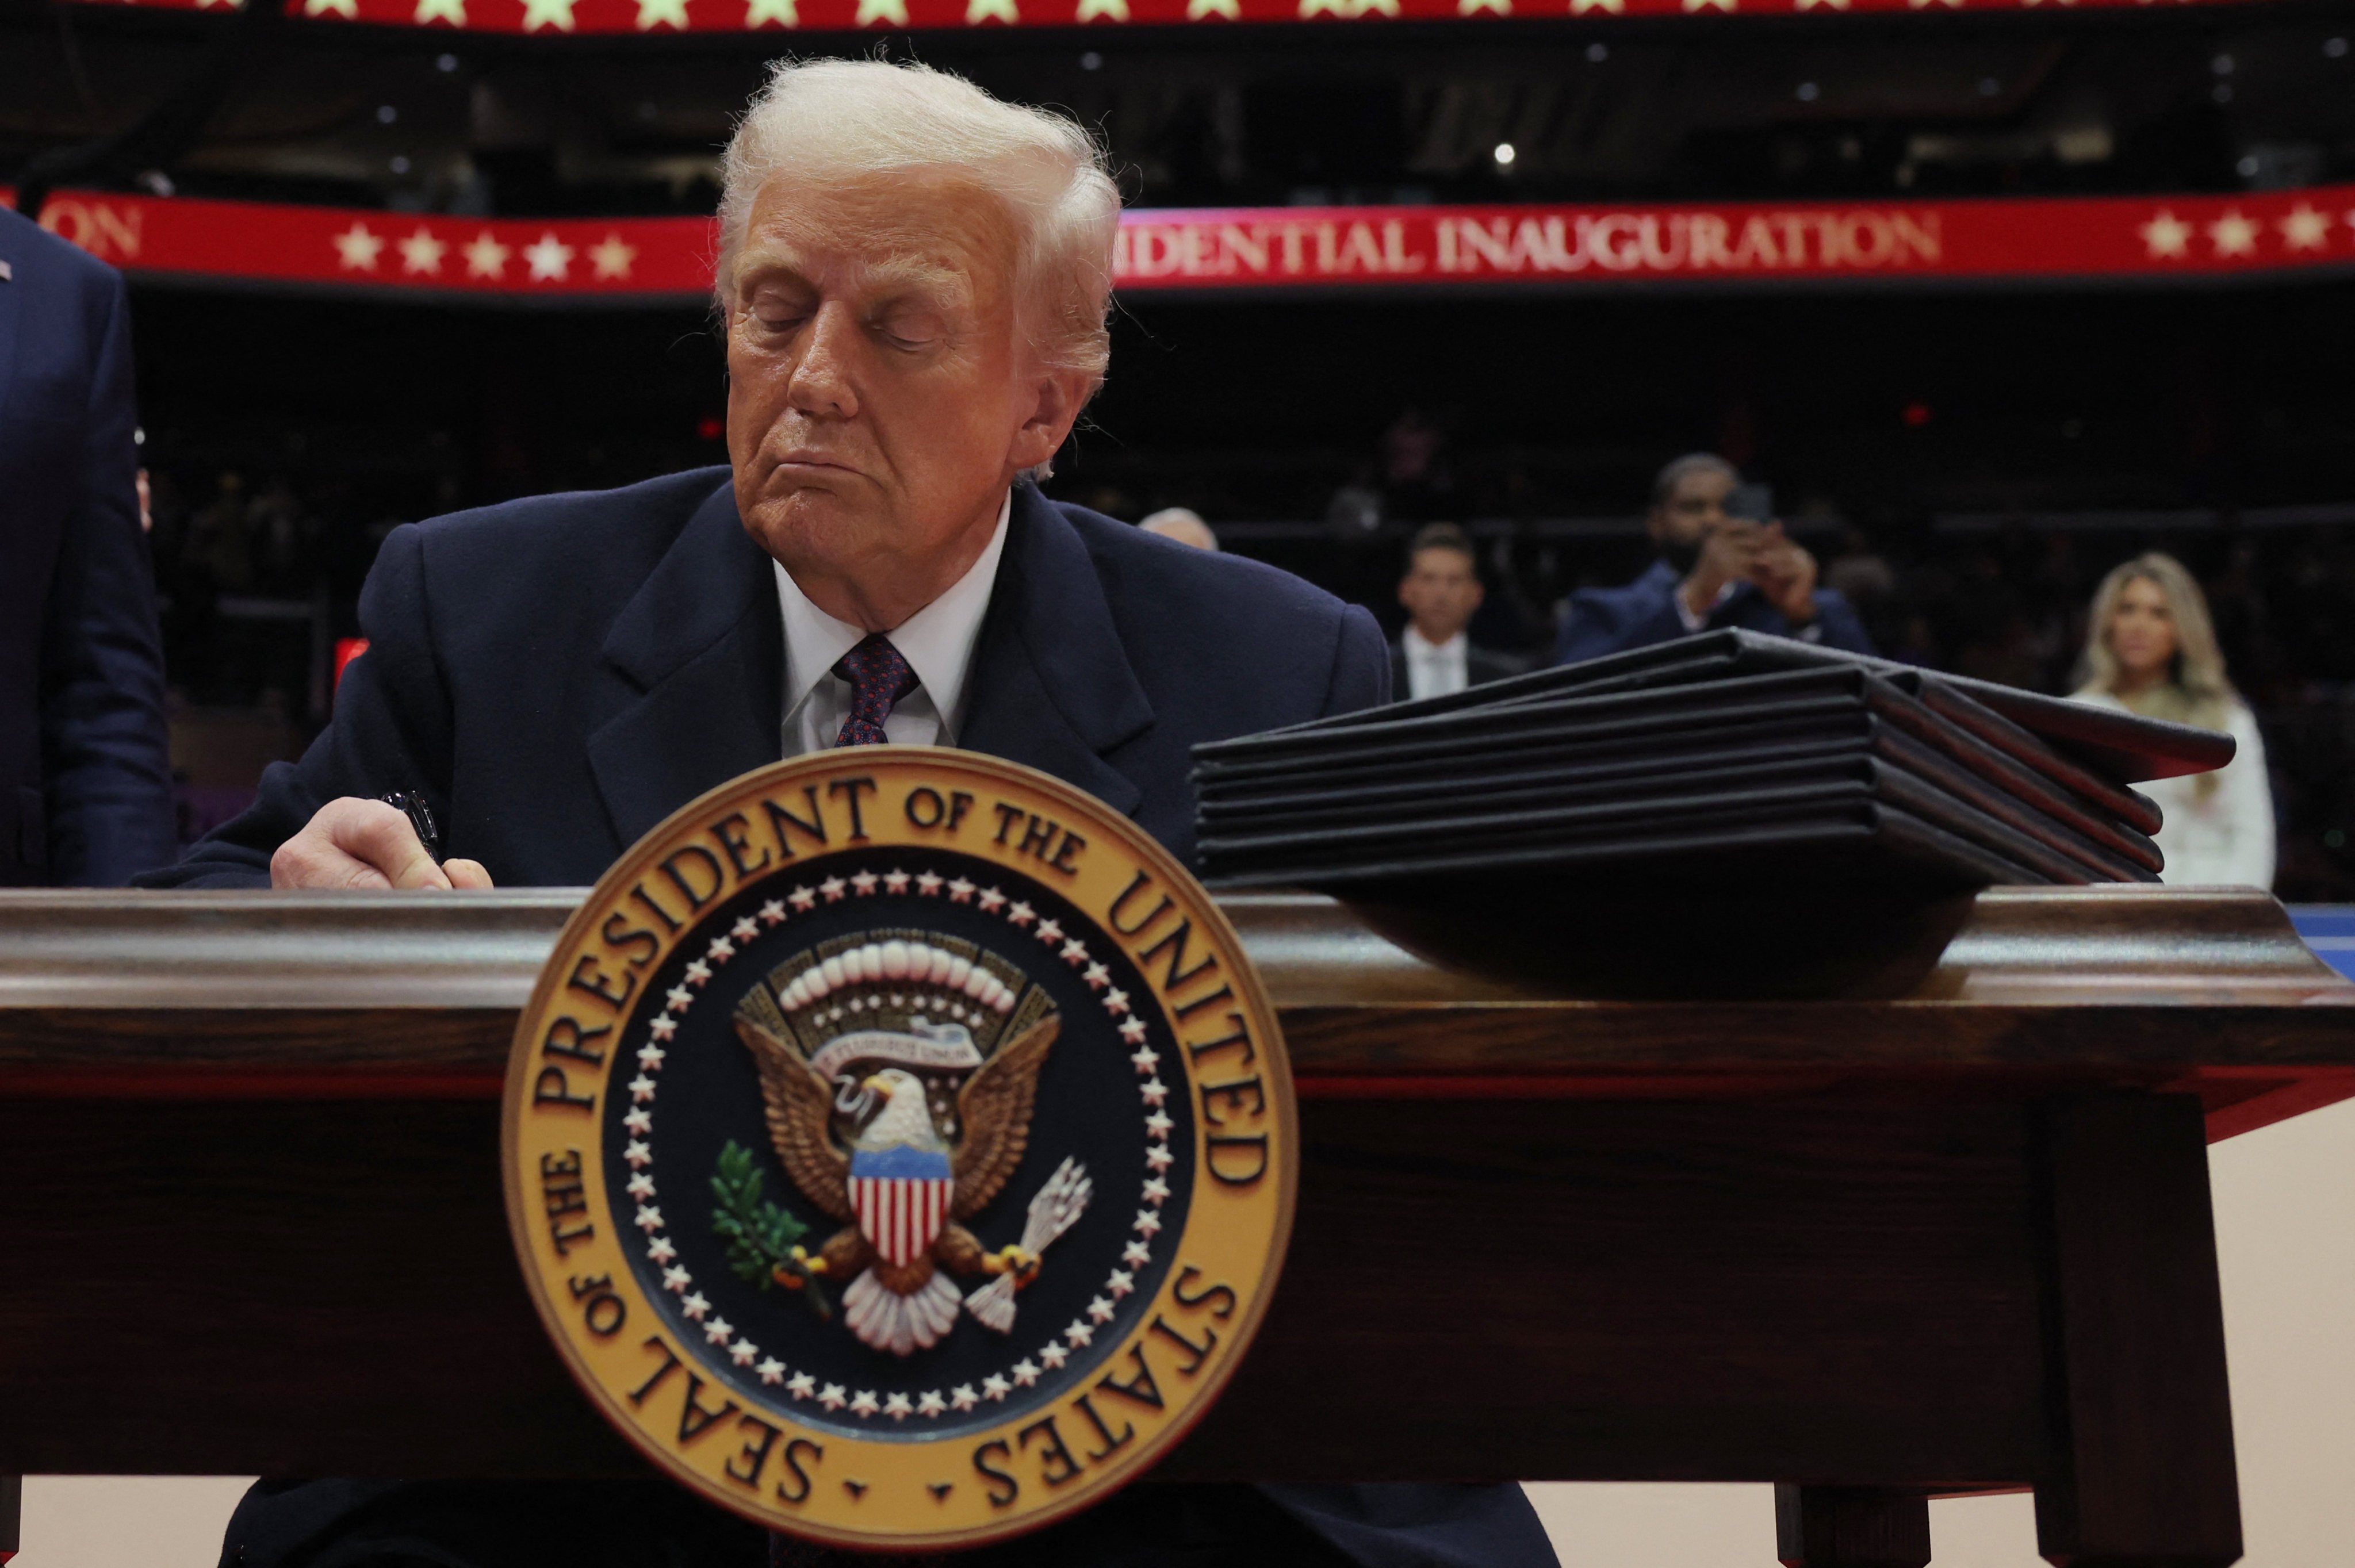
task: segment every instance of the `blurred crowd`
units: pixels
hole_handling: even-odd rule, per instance
[[[1873,650],[1894,660],[2061,695],[2083,683],[2091,604],[2105,572],[2150,549],[2179,558],[2204,592],[2230,681],[2258,717],[2282,832],[2276,889],[2290,899],[2355,900],[2355,643],[2343,625],[2355,599],[2355,531],[2339,526],[2177,528],[2040,527],[2021,522],[1961,530],[1927,525],[1865,529],[1815,503],[1785,526],[1817,564],[1817,582],[1851,606]],[[385,534],[400,520],[360,503],[348,486],[227,468],[156,473],[151,540],[163,602],[167,680],[180,709],[244,710],[283,721],[281,752],[325,720],[334,639],[355,635],[357,591]],[[1117,493],[1076,496],[1190,542],[1263,557],[1371,607],[1401,649],[1415,649],[1400,585],[1413,575],[1412,543],[1450,501],[1444,444],[1412,414],[1391,430],[1380,457],[1348,479],[1313,538],[1208,521],[1179,507],[1144,517]],[[1580,596],[1629,586],[1659,554],[1654,540],[1632,526],[1572,533],[1538,522],[1479,521],[1450,528],[1477,590],[1468,612],[1468,644],[1510,668],[1551,661],[1561,645],[1564,618]],[[1625,514],[1646,506],[1641,495],[1622,498]]]

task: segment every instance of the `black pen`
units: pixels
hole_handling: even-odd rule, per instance
[[[442,864],[443,856],[437,827],[426,801],[421,794],[396,791],[380,795],[378,800],[403,812],[408,818],[422,848],[436,865]]]

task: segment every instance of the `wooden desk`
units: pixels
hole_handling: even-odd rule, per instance
[[[2046,1555],[2083,1564],[2226,1564],[2239,1554],[2238,1512],[2203,1143],[2355,1093],[2355,989],[2310,955],[2264,896],[2126,888],[1988,891],[1917,995],[1896,1001],[1598,1003],[1447,971],[1404,954],[1327,900],[1273,895],[1226,901],[1280,1007],[1304,1100],[1305,1166],[1296,1239],[1273,1315],[1224,1402],[1159,1473],[1188,1479],[1746,1479],[1784,1483],[1784,1557],[1813,1565],[1924,1562],[1927,1494],[2032,1485]],[[521,891],[464,897],[16,893],[0,898],[0,1473],[583,1475],[639,1469],[564,1375],[523,1294],[501,1210],[496,1105],[513,1019],[574,895]]]

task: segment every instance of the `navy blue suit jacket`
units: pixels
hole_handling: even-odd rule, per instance
[[[769,559],[741,526],[727,469],[711,467],[617,490],[526,499],[397,529],[387,539],[360,599],[368,651],[346,668],[332,724],[299,762],[268,770],[255,807],[206,838],[158,886],[266,886],[271,853],[331,798],[422,791],[443,827],[446,853],[480,859],[500,885],[585,885],[661,818],[706,790],[781,756],[784,654],[781,616]],[[1036,766],[1105,800],[1190,862],[1194,838],[1189,748],[1195,743],[1378,704],[1387,699],[1389,652],[1371,617],[1279,571],[1232,556],[1197,551],[1040,495],[1018,486],[996,581],[974,655],[961,746]]]
[[[1555,664],[1567,664],[1673,640],[1689,635],[1673,598],[1681,576],[1667,560],[1659,560],[1627,586],[1616,589],[1584,588],[1572,594],[1560,632]],[[1797,629],[1752,583],[1742,582],[1710,613],[1700,631],[1733,627],[1816,642],[1827,646],[1870,656],[1875,651],[1856,612],[1838,591],[1819,590],[1813,594],[1817,616],[1812,627]]]
[[[0,214],[0,883],[123,884],[134,872],[170,862],[177,848],[163,701],[163,674],[152,571],[138,511],[130,325],[123,283],[114,271],[12,211]]]

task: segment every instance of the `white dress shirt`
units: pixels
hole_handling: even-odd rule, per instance
[[[966,713],[971,659],[992,592],[1010,519],[1010,491],[1001,506],[994,533],[979,558],[954,584],[887,635],[917,676],[919,685],[895,705],[883,726],[890,742],[952,745]],[[833,672],[833,666],[868,635],[864,629],[828,615],[808,599],[781,563],[773,562],[783,624],[785,656],[782,756],[789,758],[833,747],[850,711],[854,688]]]
[[[1469,683],[1467,635],[1460,631],[1444,644],[1430,644],[1411,623],[1401,635],[1410,690],[1408,695],[1417,699],[1465,691]]]
[[[2166,859],[2161,880],[2171,885],[2235,885],[2271,890],[2275,869],[2276,831],[2265,752],[2253,713],[2239,700],[2230,702],[2226,729],[2238,744],[2233,761],[2214,773],[2212,784],[2203,793],[2198,774],[2145,782],[2133,786],[2159,806],[2164,824],[2153,837]],[[2088,688],[2075,694],[2075,700],[2121,712],[2132,711],[2112,693]]]

